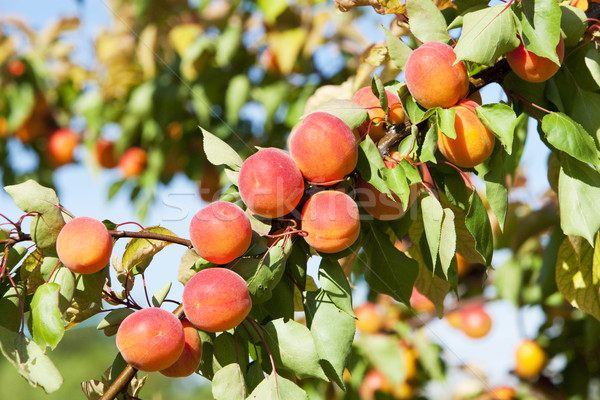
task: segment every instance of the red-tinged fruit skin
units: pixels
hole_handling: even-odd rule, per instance
[[[410,299],[410,303],[413,308],[418,311],[426,313],[433,312],[436,310],[434,303],[416,289],[414,286]]]
[[[344,250],[352,245],[358,237],[360,232],[360,224],[358,207],[352,198],[344,193],[333,190],[326,190],[312,195],[305,204],[302,212],[301,227],[307,234],[305,241],[316,250],[325,253],[335,253]]]
[[[147,153],[145,150],[138,147],[131,147],[125,151],[119,160],[118,167],[121,171],[124,178],[128,178],[137,176],[141,174],[146,167],[147,161]]]
[[[62,128],[52,133],[48,140],[48,151],[50,162],[55,168],[72,162],[75,149],[79,143],[79,136],[74,132],[67,128]]]
[[[194,373],[198,368],[200,364],[202,356],[202,342],[196,327],[191,324],[185,317],[181,322],[183,327],[185,342],[183,350],[180,356],[176,362],[170,366],[160,371],[160,373],[168,377],[185,377]]]
[[[226,264],[243,255],[248,249],[251,243],[252,231],[250,220],[243,210],[235,204],[224,201],[217,201],[197,212],[192,219],[189,230],[190,234],[190,239],[196,252],[207,261],[217,264]]]
[[[378,332],[382,327],[384,320],[381,312],[376,304],[369,302],[367,302],[358,307],[355,308],[354,311],[356,318],[356,325],[357,329],[363,333],[368,334],[372,334]]]
[[[220,332],[232,329],[241,323],[252,309],[252,303],[247,285],[243,278],[236,273],[226,268],[209,268],[199,272],[190,279],[183,290],[183,306],[187,318],[195,327],[208,332]]]
[[[273,148],[266,148],[259,151],[245,160],[241,168],[238,181],[241,198],[251,212],[267,218],[277,218],[285,215],[296,208],[304,192],[304,182],[300,170],[288,153],[282,150]]]
[[[472,338],[480,338],[486,336],[491,329],[492,324],[492,320],[485,310],[484,306],[481,304],[474,304],[476,305],[465,306],[461,311],[461,320],[462,324],[461,329],[466,335]]]
[[[537,83],[546,81],[556,74],[560,67],[548,58],[541,57],[525,49],[522,41],[519,46],[506,54],[506,58],[513,72],[522,79],[529,82]],[[556,50],[561,65],[564,57],[564,40],[561,35]]]
[[[368,134],[376,142],[386,134],[386,125],[388,121],[393,124],[398,124],[404,121],[405,115],[400,99],[392,93],[386,90],[386,94],[388,103],[388,108],[387,117],[382,108],[378,98],[373,92],[371,88],[367,86],[358,90],[351,100],[366,109],[369,118],[357,129],[363,138]]]
[[[365,376],[359,388],[359,394],[361,399],[366,400],[374,400],[376,396],[375,392],[379,391],[383,393],[392,394],[393,388],[387,377],[377,370],[370,370]]]
[[[411,53],[405,66],[405,80],[410,93],[419,104],[426,108],[443,107],[447,108],[456,104],[468,94],[469,82],[466,66],[462,61],[454,65],[457,56],[451,46],[438,42],[426,42]]]
[[[57,238],[56,247],[57,253],[60,260],[67,268],[73,272],[81,274],[91,274],[99,271],[105,267],[109,262],[112,250],[113,241],[111,236],[106,227],[99,221],[95,219],[87,217],[78,217],[68,222],[61,230]]]
[[[532,340],[524,340],[518,347],[516,353],[516,366],[515,370],[516,374],[523,378],[528,378],[526,379],[534,378],[541,372],[545,365],[547,360],[546,353],[538,343]]]
[[[289,146],[291,156],[298,166],[302,174],[308,181],[323,185],[328,185],[336,183],[343,179],[355,169],[358,158],[358,145],[355,137],[349,126],[342,120],[330,114],[322,112],[316,112],[307,115],[291,135]]]
[[[492,154],[495,143],[495,138],[493,134],[479,119],[476,114],[475,108],[479,106],[471,100],[464,100],[453,108],[456,110],[454,127],[456,132],[456,138],[452,139],[445,135],[438,128],[438,148],[447,160],[460,167],[467,168],[471,168],[483,162]]]
[[[116,337],[116,344],[126,362],[139,370],[148,372],[159,371],[172,365],[178,360],[184,348],[185,342],[184,330],[180,320],[171,313],[162,309],[153,307],[137,311],[125,318],[119,327]]]
[[[118,163],[115,150],[115,144],[111,141],[104,138],[99,138],[95,144],[95,152],[96,160],[100,166],[104,168],[109,169],[116,167]]]
[[[24,62],[20,60],[14,60],[9,63],[7,68],[9,73],[10,74],[15,77],[19,77],[23,75],[25,73],[26,67]]]

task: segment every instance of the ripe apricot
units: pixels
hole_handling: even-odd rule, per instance
[[[100,137],[96,142],[94,146],[94,150],[97,163],[103,168],[110,169],[116,167],[118,162],[115,151],[115,143],[107,139]]]
[[[356,318],[356,326],[358,330],[364,333],[369,334],[376,333],[381,329],[383,322],[383,317],[381,313],[376,304],[370,302],[366,302],[360,306],[355,308],[354,311]]]
[[[87,217],[78,217],[68,222],[61,230],[57,238],[56,249],[60,261],[70,270],[76,273],[83,274],[89,274],[94,273],[102,269],[108,264],[111,255],[113,242],[112,238],[107,229],[101,222],[95,219]]]
[[[391,394],[393,392],[393,388],[387,377],[384,374],[377,370],[370,370],[365,376],[358,391],[361,399],[366,400],[374,400],[376,397],[375,392],[379,391],[383,393]]]
[[[186,316],[191,323],[198,328],[208,332],[215,332],[226,331],[235,327],[241,323],[251,310],[252,306],[249,290],[245,281],[240,275],[226,268],[210,268],[199,271],[186,284],[183,291],[183,305]]]
[[[74,132],[67,128],[62,128],[52,133],[48,140],[48,152],[49,160],[52,166],[57,167],[67,164],[73,161],[73,154],[79,142],[79,136]]]
[[[19,77],[25,73],[26,67],[23,61],[19,60],[12,60],[8,65],[7,69],[9,73],[10,74],[15,77]]]
[[[461,320],[462,324],[461,329],[466,335],[472,338],[480,338],[486,336],[490,331],[492,324],[492,320],[485,310],[483,304],[475,304],[473,305],[467,306],[461,309]]]
[[[140,175],[146,167],[147,161],[147,153],[145,150],[138,147],[131,147],[125,151],[121,157],[118,162],[118,167],[121,171],[124,178],[134,177]]]
[[[506,53],[506,58],[513,72],[523,80],[536,83],[545,81],[551,78],[561,67],[546,57],[541,57],[525,49],[522,40],[518,48]],[[561,35],[556,50],[561,65],[564,57],[564,41]]]
[[[322,112],[308,114],[293,132],[290,139],[289,147],[291,156],[298,166],[303,176],[308,180],[315,183],[324,185],[336,183],[352,172],[356,166],[358,158],[358,145],[352,130],[344,121],[330,114]]]
[[[198,255],[210,262],[217,264],[226,264],[243,255],[249,248],[252,237],[252,230],[249,218],[239,206],[225,201],[217,201],[197,212],[190,223],[190,239]]]
[[[358,129],[361,137],[365,137],[368,133],[375,142],[385,136],[386,132],[387,123],[398,124],[404,122],[405,114],[400,99],[394,94],[386,90],[388,106],[388,112],[384,112],[378,99],[373,92],[371,88],[367,86],[358,90],[353,97],[352,101],[358,104],[367,110],[368,116],[368,120],[363,123]]]
[[[435,311],[435,307],[434,303],[416,289],[414,286],[410,299],[410,303],[413,308],[419,312],[429,313]]]
[[[505,386],[498,386],[488,393],[490,400],[511,400],[516,399],[517,393],[515,389],[511,387]]]
[[[163,375],[170,377],[185,377],[194,373],[198,368],[201,361],[202,353],[202,343],[196,327],[191,324],[186,318],[180,320],[183,327],[185,342],[183,350],[177,361],[167,368],[160,371]]]
[[[302,211],[301,228],[309,234],[305,237],[306,242],[317,251],[328,253],[335,253],[343,250],[351,246],[359,236],[360,231],[359,210],[354,200],[344,193],[332,190],[326,190],[312,195],[305,204]]]
[[[547,358],[545,352],[538,343],[532,340],[524,340],[518,347],[516,353],[516,366],[515,371],[518,376],[525,378],[533,378],[541,372],[546,362]]]
[[[169,312],[159,308],[152,307],[137,311],[125,318],[119,327],[116,337],[116,344],[124,359],[131,365],[140,370],[149,372],[162,370],[170,366],[178,360],[184,348],[185,338],[183,327],[179,319]]]
[[[467,274],[473,267],[473,264],[470,263],[463,257],[460,254],[456,253],[456,257],[458,276],[463,276]]]
[[[449,138],[438,129],[438,147],[441,153],[451,162],[463,168],[470,168],[475,166],[486,160],[490,156],[493,151],[495,140],[493,133],[480,121],[476,114],[475,109],[478,105],[474,102],[469,100],[465,100],[453,107],[456,110],[454,127],[456,132],[456,139]]]
[[[415,100],[422,106],[426,108],[443,107],[450,107],[456,104],[468,94],[469,82],[466,66],[464,62],[455,63],[456,55],[451,46],[438,42],[426,42],[411,53],[405,65],[405,80],[409,91]]]
[[[292,211],[298,204],[304,192],[304,183],[301,172],[291,157],[283,150],[272,148],[266,148],[259,151],[245,160],[241,168],[238,182],[241,198],[251,212],[267,218],[277,218],[285,215]]]

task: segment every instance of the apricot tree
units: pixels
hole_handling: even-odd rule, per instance
[[[72,160],[79,135],[57,127],[75,114],[86,120],[86,141],[96,162],[104,168],[119,166],[123,177],[111,187],[111,196],[131,181],[133,199],[144,193],[140,214],[150,205],[154,187],[180,170],[197,180],[210,203],[191,218],[188,240],[159,225],[130,231],[107,219],[101,222],[62,208],[55,191],[18,173],[3,160],[4,188],[24,214],[15,219],[4,216],[0,240],[0,350],[27,381],[52,393],[63,381],[46,350],[56,348],[68,329],[98,315],[98,329],[115,338],[115,361],[101,379],[81,383],[89,399],[140,398],[144,371],[159,371],[170,378],[198,374],[210,382],[215,399],[410,398],[425,396],[428,380],[444,380],[443,348],[422,334],[429,321],[447,315],[448,322],[476,340],[497,326],[482,303],[508,298],[518,307],[538,305],[547,317],[543,325],[515,351],[514,371],[521,379],[520,389],[484,387],[470,398],[545,396],[548,392],[583,397],[593,393],[598,364],[600,320],[600,213],[595,201],[600,195],[600,74],[598,2],[561,4],[553,0],[524,0],[496,5],[474,1],[337,1],[337,9],[347,12],[340,23],[311,2],[289,5],[285,2],[210,2],[193,9],[186,1],[173,0],[137,10],[131,26],[123,27],[128,2],[113,2],[122,22],[98,39],[97,58],[105,70],[87,71],[98,83],[98,91],[86,90],[69,58],[55,50],[62,30],[75,28],[77,20],[65,20],[26,56],[13,52],[11,37],[1,36],[2,89],[0,96],[0,153],[7,154],[7,142],[17,140],[44,156],[32,174],[49,186],[48,172]],[[519,167],[527,136],[537,132],[550,154],[548,165],[549,192],[540,210],[513,199],[508,193],[524,185]],[[183,246],[179,270],[182,299],[169,298],[172,281],[143,301],[134,297],[131,289],[157,273],[152,257],[172,243]],[[383,42],[374,43],[360,56],[344,48],[355,39],[345,24],[365,6],[393,16]],[[312,54],[324,41],[323,28],[330,21],[336,32],[327,38],[346,52],[342,68],[328,78],[312,62]],[[260,101],[267,117],[260,136],[240,113],[250,101]],[[68,73],[44,80],[38,78],[50,74],[34,55],[43,54],[67,66]],[[478,91],[495,82],[506,94],[505,101],[482,104]],[[117,122],[122,130],[117,143],[100,137],[104,125]],[[491,270],[494,249],[509,249],[510,257],[498,270]],[[368,288],[368,302],[354,309],[354,284]],[[264,29],[264,43],[249,42],[256,20]],[[113,242],[128,239],[124,254],[113,254]],[[544,368],[551,358],[567,360],[561,366]],[[316,274],[308,274],[309,258],[319,264]],[[175,24],[162,18],[172,11]]]

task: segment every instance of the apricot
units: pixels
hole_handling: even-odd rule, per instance
[[[209,202],[214,201],[221,189],[221,185],[220,174],[216,167],[206,160],[203,165],[203,169],[201,181],[200,180],[198,187],[200,196],[205,202]]]
[[[149,372],[162,370],[174,364],[179,358],[183,351],[185,344],[184,330],[180,320],[171,313],[162,309],[153,307],[137,311],[125,318],[119,327],[116,337],[116,344],[126,362],[140,370]]]
[[[456,110],[454,127],[456,132],[456,138],[452,139],[444,135],[438,128],[438,140],[437,144],[440,151],[450,162],[464,168],[471,168],[485,161],[492,153],[494,148],[495,140],[493,133],[480,121],[476,114],[475,109],[478,105],[474,102],[469,100],[465,100],[453,107]]]
[[[460,254],[456,253],[457,270],[458,274],[459,277],[465,275],[473,268],[473,264],[470,263],[463,257]]]
[[[195,214],[190,224],[190,239],[198,255],[208,261],[217,264],[226,264],[243,255],[248,249],[251,243],[252,231],[250,220],[243,210],[235,204],[224,201],[218,201],[210,204]]]
[[[519,46],[505,55],[508,62],[513,72],[523,80],[536,83],[546,81],[556,74],[560,67],[548,58],[541,57],[525,49],[522,40]],[[564,41],[561,35],[556,50],[561,65],[564,57]]]
[[[241,168],[239,178],[239,190],[242,199],[251,212],[267,218],[277,218],[285,215],[296,208],[304,192],[304,183],[301,172],[291,157],[283,150],[272,148],[266,148],[259,151],[245,160]]]
[[[372,88],[367,86],[358,90],[353,97],[352,101],[358,104],[367,110],[368,116],[368,120],[363,123],[358,129],[362,138],[369,134],[375,143],[387,133],[386,127],[388,122],[392,124],[398,124],[404,122],[405,114],[400,99],[392,93],[386,90],[388,109],[387,114],[382,108],[378,97],[373,93]]]
[[[416,311],[421,312],[427,313],[435,311],[435,307],[434,303],[416,289],[414,286],[410,299],[410,304]]]
[[[543,369],[547,359],[545,352],[538,343],[532,340],[524,340],[518,347],[516,353],[516,366],[515,370],[516,374],[523,378],[533,378],[539,374]]]
[[[115,144],[111,141],[101,137],[95,142],[94,149],[95,157],[98,164],[99,165],[104,168],[109,169],[116,167],[118,163],[116,156],[115,149]]]
[[[202,355],[202,342],[196,327],[191,324],[186,318],[180,320],[183,327],[185,344],[181,354],[176,362],[170,366],[160,371],[163,375],[170,377],[185,377],[194,373],[198,368],[200,364]]]
[[[422,106],[426,108],[443,107],[447,108],[456,104],[468,94],[469,82],[466,66],[463,60],[455,65],[456,55],[451,46],[438,42],[428,42],[415,49],[410,55],[405,66],[405,80],[409,91],[415,100]]]
[[[374,400],[376,397],[375,392],[379,391],[383,393],[392,394],[393,388],[387,377],[384,374],[377,370],[370,370],[365,376],[362,383],[358,390],[361,399],[366,400]]]
[[[358,147],[356,139],[351,129],[344,121],[330,114],[322,112],[309,113],[291,135],[289,146],[291,156],[298,166],[303,176],[308,180],[316,184],[327,185],[338,182],[354,170],[358,159]]]
[[[376,304],[370,302],[366,302],[360,306],[355,308],[354,311],[356,318],[356,328],[360,331],[366,334],[372,334],[378,332],[381,328],[384,322],[383,317],[381,313]]]
[[[359,210],[354,200],[344,193],[332,190],[327,190],[316,193],[309,198],[302,211],[301,228],[309,234],[305,237],[306,242],[316,250],[325,253],[335,253],[350,247],[358,238],[360,231]]]
[[[516,399],[517,393],[515,389],[511,387],[505,386],[500,386],[495,388],[488,393],[490,399],[497,400],[511,400]]]
[[[73,156],[75,149],[79,143],[79,136],[74,132],[67,128],[62,128],[52,133],[48,140],[48,154],[50,163],[55,167],[59,167],[73,161]]]
[[[461,329],[466,335],[472,338],[480,338],[486,336],[490,331],[492,324],[492,320],[485,310],[483,304],[474,304],[476,305],[465,306],[461,311],[461,320],[462,324]]]
[[[56,249],[59,259],[67,268],[73,272],[81,274],[92,274],[104,268],[109,262],[112,250],[113,241],[111,236],[106,227],[99,221],[95,219],[87,217],[78,217],[68,222],[61,230],[57,238]]]
[[[8,65],[7,69],[10,75],[14,76],[15,77],[19,77],[25,73],[26,67],[23,61],[19,60],[12,60]]]
[[[460,329],[462,328],[462,315],[460,310],[454,310],[449,312],[448,312],[445,317],[450,325],[455,328]]]
[[[225,268],[210,268],[199,271],[187,283],[183,291],[183,305],[186,316],[191,323],[198,328],[208,332],[218,332],[232,329],[241,323],[251,310],[252,303],[247,285],[243,278],[235,272]]]
[[[147,153],[145,150],[138,147],[131,147],[125,151],[121,157],[118,162],[118,167],[121,171],[124,178],[128,178],[137,176],[141,174],[146,167],[147,161]]]

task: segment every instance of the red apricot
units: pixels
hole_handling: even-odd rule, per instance
[[[243,255],[250,246],[252,235],[252,230],[249,218],[239,206],[225,201],[217,201],[198,211],[192,219],[189,230],[191,241],[197,253],[207,261],[217,264],[225,264]]]
[[[202,343],[196,327],[191,324],[188,320],[184,318],[181,321],[183,327],[185,342],[183,350],[180,356],[176,362],[170,366],[160,371],[163,375],[170,377],[185,377],[194,373],[198,368],[201,361],[202,353]]]
[[[419,312],[429,313],[430,312],[434,312],[436,308],[435,307],[434,303],[416,289],[414,286],[410,299],[410,303],[413,308]]]
[[[292,211],[298,204],[304,192],[304,183],[301,172],[291,157],[283,150],[272,148],[266,148],[259,151],[246,159],[241,168],[238,181],[241,198],[251,212],[267,218],[277,218],[285,215]]]
[[[383,317],[381,312],[378,308],[376,304],[370,302],[366,302],[360,306],[355,308],[354,311],[356,318],[356,326],[358,330],[364,333],[369,334],[375,333],[379,331],[383,324]]]
[[[307,180],[319,184],[326,185],[338,182],[353,171],[356,166],[358,158],[358,148],[356,139],[351,129],[344,121],[330,114],[322,112],[308,114],[293,132],[290,139],[289,147],[291,156],[298,166],[302,174]]]
[[[486,336],[491,329],[492,321],[490,317],[485,310],[483,304],[474,304],[476,305],[465,306],[461,311],[461,323],[462,321],[461,329],[466,335],[472,338],[480,338]]]
[[[366,400],[374,400],[376,397],[375,392],[379,391],[383,393],[392,394],[393,388],[387,377],[377,370],[370,370],[365,376],[358,391],[361,399]]]
[[[387,123],[398,124],[404,121],[405,115],[400,99],[394,94],[386,90],[388,106],[388,112],[384,112],[378,99],[375,95],[370,87],[363,87],[356,92],[352,99],[352,101],[358,104],[367,110],[368,116],[368,120],[363,123],[358,129],[361,136],[365,137],[368,133],[375,142],[385,136],[386,132]]]
[[[495,140],[493,133],[480,121],[476,114],[475,109],[478,105],[474,102],[470,100],[465,100],[453,107],[456,110],[454,127],[456,132],[456,138],[452,139],[445,135],[438,128],[438,147],[441,153],[451,162],[463,168],[471,168],[485,161],[492,153],[494,148]]]
[[[332,190],[326,190],[315,194],[310,197],[302,209],[301,228],[309,234],[305,237],[306,242],[317,251],[328,253],[333,253],[341,251],[351,246],[359,236],[360,231],[359,210],[354,200],[344,193]]]
[[[125,151],[121,157],[118,162],[118,166],[122,173],[125,178],[137,176],[141,174],[146,167],[147,159],[147,153],[145,150],[138,147],[131,147]]]
[[[58,167],[69,163],[73,161],[73,154],[79,142],[79,136],[74,132],[67,128],[62,128],[52,133],[48,140],[48,153],[50,162],[53,166]]]
[[[547,58],[538,56],[532,52],[525,49],[522,40],[518,48],[506,53],[506,58],[513,72],[522,79],[533,83],[543,82],[551,78],[561,67]],[[564,57],[564,41],[561,35],[556,50],[561,65]]]
[[[115,144],[111,141],[101,137],[96,142],[94,148],[96,160],[101,167],[109,169],[116,167],[118,163],[116,156],[115,149]]]
[[[410,93],[417,102],[425,108],[444,107],[450,107],[456,104],[468,94],[469,82],[466,66],[463,61],[455,64],[456,56],[451,46],[438,42],[426,42],[411,53],[405,65],[405,80]]]
[[[125,318],[119,327],[116,337],[116,344],[126,362],[140,370],[149,372],[162,370],[174,364],[179,358],[184,348],[185,338],[183,327],[179,319],[169,312],[159,308],[152,307],[137,311]]]
[[[7,69],[9,73],[10,74],[15,77],[19,77],[25,73],[26,67],[23,61],[19,60],[12,60],[8,65]]]
[[[516,353],[516,366],[515,371],[520,377],[527,378],[533,378],[541,372],[546,362],[547,358],[545,352],[538,343],[532,340],[524,340],[518,347]]]
[[[87,217],[78,217],[68,222],[61,230],[57,238],[56,249],[59,259],[67,268],[76,273],[83,274],[89,274],[94,273],[104,268],[109,262],[112,250],[113,243],[112,238],[107,229],[101,222],[95,219]]]
[[[247,285],[243,278],[236,273],[226,268],[209,268],[196,273],[187,283],[183,291],[183,304],[185,313],[190,322],[198,328],[210,332],[217,332],[229,330],[240,324],[251,310],[252,303]]]

